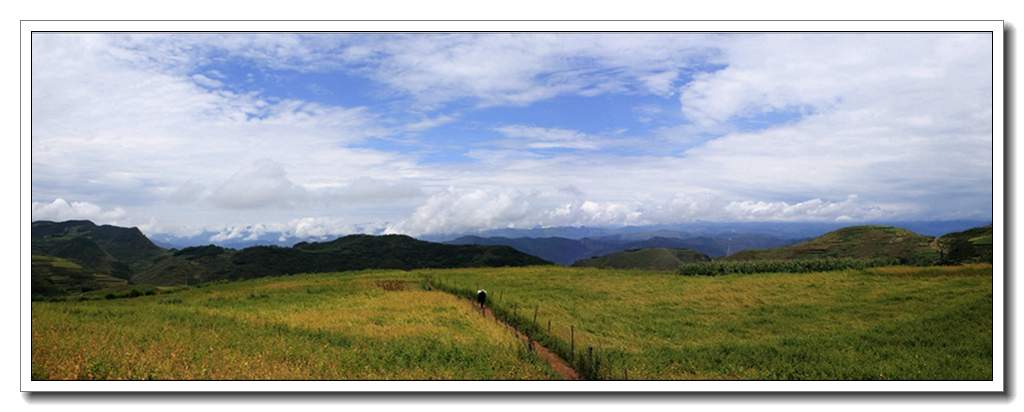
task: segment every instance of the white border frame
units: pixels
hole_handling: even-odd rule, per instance
[[[1005,392],[1005,303],[1004,298],[1005,257],[1004,180],[1004,42],[1002,21],[741,21],[331,21],[22,21],[20,29],[21,60],[20,131],[21,135],[20,308],[20,378],[22,391],[39,392],[425,392],[985,392]],[[987,381],[709,381],[636,381],[586,382],[432,381],[170,381],[145,382],[139,381],[68,382],[31,380],[30,254],[31,228],[31,35],[33,31],[77,32],[133,31],[146,32],[204,31],[217,32],[246,31],[275,32],[364,31],[368,32],[533,31],[571,32],[580,31],[797,32],[920,32],[991,31],[993,35],[993,260],[993,381]]]

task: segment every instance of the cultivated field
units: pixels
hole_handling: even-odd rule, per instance
[[[425,278],[437,288],[465,296],[486,288],[493,311],[571,362],[585,378],[596,379],[987,380],[992,379],[992,269],[989,264],[957,267],[899,267],[796,274],[777,273],[692,277],[663,272],[557,267],[500,268],[353,272],[269,278],[214,285],[128,299],[32,303],[32,379],[485,379],[561,379],[500,324],[474,311],[468,302],[440,290],[426,291]]]

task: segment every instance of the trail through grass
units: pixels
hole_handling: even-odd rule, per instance
[[[992,380],[992,292],[991,265],[977,265],[960,267],[889,268],[796,274],[737,274],[713,278],[680,276],[658,272],[541,267],[518,269],[419,271],[442,285],[465,292],[488,289],[491,308],[519,321],[521,329],[533,329],[548,346],[568,354],[573,343],[576,358],[592,347],[598,359],[590,378],[614,379],[672,379],[933,380]]]
[[[170,294],[104,301],[32,302],[32,378],[37,380],[58,379],[84,380],[89,379],[333,380],[448,379],[560,379],[550,367],[525,350],[504,328],[475,314],[466,303],[450,295],[422,290],[419,277],[401,271],[303,275],[216,285]]]

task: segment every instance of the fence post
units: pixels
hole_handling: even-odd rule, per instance
[[[624,380],[629,380],[628,375],[628,368],[624,368]]]
[[[574,359],[574,325],[571,325],[571,342],[570,359]]]
[[[502,302],[503,292],[502,290],[499,295],[499,303],[501,303]]]
[[[539,310],[539,305],[535,308],[535,312],[533,318],[533,323],[536,324],[537,315]]]
[[[551,330],[551,321],[549,318],[548,325],[548,333],[550,336]]]

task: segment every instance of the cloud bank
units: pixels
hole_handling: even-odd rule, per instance
[[[276,232],[315,238],[353,232],[432,234],[510,227],[647,225],[703,220],[826,221],[992,219],[992,39],[987,33],[640,33],[174,34],[36,33],[32,42],[32,219],[86,218],[135,224],[170,233],[216,232],[219,239],[244,239]]]

